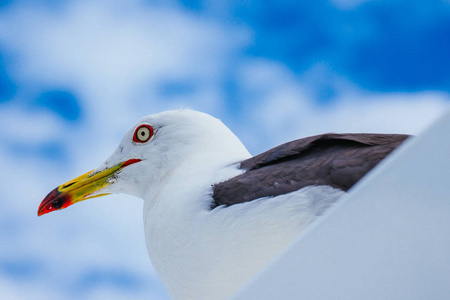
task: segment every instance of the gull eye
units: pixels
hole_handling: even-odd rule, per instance
[[[148,141],[153,135],[153,129],[151,126],[147,125],[140,125],[135,131],[133,138],[133,141],[139,143],[144,143]]]

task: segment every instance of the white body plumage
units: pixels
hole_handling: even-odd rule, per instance
[[[147,191],[141,196],[144,200],[144,223],[147,247],[153,265],[173,299],[225,299],[235,292],[295,238],[327,207],[337,199],[343,192],[329,187],[308,187],[296,192],[271,198],[263,198],[246,203],[210,209],[212,198],[212,185],[242,173],[238,166],[238,162],[251,156],[235,135],[221,122],[213,117],[195,112],[185,110],[167,115],[167,124],[179,124],[174,128],[170,128],[170,133],[165,134],[164,149],[155,157],[164,167],[158,168],[152,167],[152,176],[141,174],[149,181],[140,183],[148,187]],[[159,120],[147,120],[153,124],[165,119],[159,116]],[[167,129],[161,124],[160,130]],[[159,163],[152,162],[153,167]],[[186,122],[181,121],[185,116]]]

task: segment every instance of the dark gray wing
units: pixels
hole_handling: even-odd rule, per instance
[[[292,141],[279,146],[241,162],[240,168],[246,170],[246,172],[223,182],[213,185],[213,199],[212,208],[222,205],[227,206],[248,201],[267,196],[275,196],[294,191],[306,186],[317,185],[328,185],[346,191],[408,137],[408,135],[386,134],[337,134],[329,133]]]

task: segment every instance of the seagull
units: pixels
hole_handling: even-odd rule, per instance
[[[240,140],[219,120],[207,114],[187,109],[183,109],[146,116],[126,132],[120,144],[113,154],[99,167],[55,188],[44,199],[38,208],[38,216],[67,207],[83,200],[115,193],[129,194],[143,199],[143,217],[147,249],[153,265],[172,299],[225,299],[231,296],[305,230],[313,221],[319,217],[361,178],[405,140],[409,136],[396,134],[323,134],[289,142],[252,157]]]

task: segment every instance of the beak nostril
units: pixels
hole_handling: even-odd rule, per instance
[[[63,186],[62,188],[64,189],[69,187],[76,183],[75,181],[73,182],[72,182]]]

